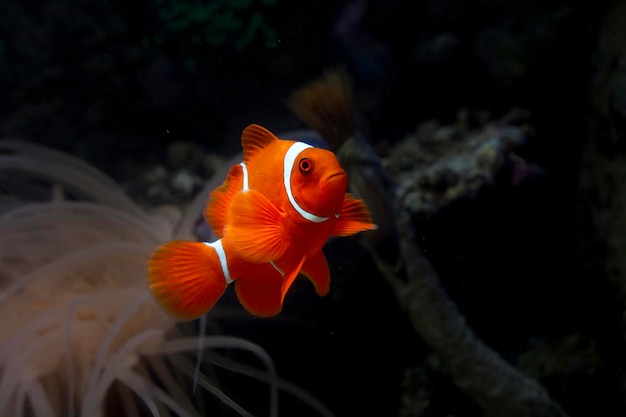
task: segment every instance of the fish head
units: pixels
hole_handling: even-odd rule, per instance
[[[321,148],[310,147],[301,151],[294,162],[291,173],[291,186],[293,197],[298,205],[306,211],[321,217],[328,217],[338,214],[345,196],[348,183],[347,175],[332,152]]]

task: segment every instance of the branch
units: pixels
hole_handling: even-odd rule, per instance
[[[483,343],[466,324],[465,319],[441,286],[437,273],[417,245],[409,215],[388,193],[387,179],[378,157],[366,141],[357,135],[346,141],[337,154],[349,175],[351,186],[359,196],[365,200],[375,219],[394,219],[393,230],[384,230],[377,234],[372,233],[365,243],[372,254],[379,269],[393,289],[401,307],[407,314],[415,330],[437,354],[446,366],[456,385],[477,402],[489,416],[528,417],[565,417],[569,415],[549,395],[544,387],[509,364],[493,350]],[[382,248],[389,248],[389,240],[395,238],[399,249],[399,259],[390,259]]]

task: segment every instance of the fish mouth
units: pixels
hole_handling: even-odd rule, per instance
[[[343,169],[339,169],[330,172],[324,176],[322,178],[322,182],[326,183],[338,179],[345,177],[347,177],[347,175]]]
[[[335,186],[339,185],[343,185],[344,182],[347,186],[347,176],[346,172],[342,169],[338,169],[330,172],[323,176],[320,181],[320,185],[322,189],[323,189],[329,186],[335,185]]]
[[[328,173],[321,178],[319,187],[321,191],[325,193],[329,193],[333,195],[341,195],[342,199],[348,187],[348,176],[343,169],[338,169]]]

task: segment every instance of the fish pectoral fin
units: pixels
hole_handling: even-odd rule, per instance
[[[227,210],[230,205],[235,194],[243,188],[243,173],[241,165],[233,165],[230,169],[228,174],[222,185],[217,188],[210,193],[210,198],[206,206],[203,214],[205,219],[219,238],[223,237],[223,232],[226,221]]]
[[[225,236],[239,256],[252,263],[266,263],[280,258],[287,249],[290,243],[289,236],[284,226],[284,217],[278,209],[261,193],[255,190],[249,190],[236,193],[232,200],[227,217],[227,224],[225,230]]]
[[[339,216],[335,223],[331,232],[331,236],[348,236],[366,230],[374,230],[378,227],[373,222],[370,214],[362,200],[358,199],[351,194],[347,193],[346,194],[339,213]]]
[[[235,282],[235,290],[240,303],[252,315],[265,318],[274,316],[280,313],[282,309],[282,302],[281,289],[283,285],[283,276],[269,264],[262,264],[257,266],[253,274],[242,277]]]
[[[148,282],[150,290],[157,301],[168,313],[181,320],[194,320],[209,311],[223,294],[227,285],[216,250],[201,242],[171,241],[160,246],[152,255],[148,262]]]
[[[300,272],[308,278],[314,285],[316,292],[319,296],[324,296],[328,294],[330,287],[330,273],[328,264],[324,254],[321,250],[312,256],[307,258],[304,263]]]

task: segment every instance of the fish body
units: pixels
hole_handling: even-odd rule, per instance
[[[254,124],[247,127],[242,134],[243,162],[232,166],[223,184],[212,192],[204,213],[205,218],[219,239],[214,242],[173,241],[164,244],[153,253],[148,265],[148,282],[153,295],[166,311],[182,320],[190,320],[201,316],[212,308],[230,283],[234,283],[239,302],[252,314],[259,317],[272,317],[281,311],[285,295],[300,272],[312,282],[318,295],[323,296],[328,293],[330,285],[330,272],[322,248],[330,236],[344,236],[376,228],[363,202],[346,192],[348,182],[347,175],[332,152],[299,142],[279,139],[266,129]]]

